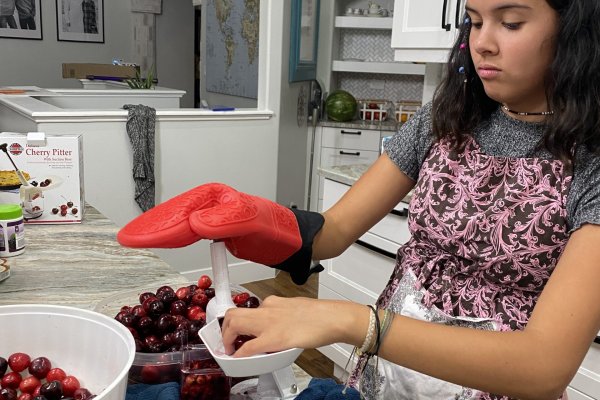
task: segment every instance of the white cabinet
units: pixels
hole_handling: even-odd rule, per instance
[[[322,211],[326,209],[323,205],[323,196],[324,178],[319,176],[317,172],[319,167],[327,167],[344,165],[363,164],[372,164],[379,156],[380,136],[382,131],[369,129],[321,127],[318,135],[316,135],[316,146],[311,189],[311,200],[310,209],[315,210]]]
[[[387,283],[395,265],[395,255],[399,247],[410,238],[407,219],[408,204],[401,202],[390,213],[339,256],[322,262],[325,270],[319,274],[319,282],[318,297],[324,299],[348,300],[364,304],[374,304],[379,295]],[[341,379],[352,348],[344,344],[332,344],[318,349],[325,355],[335,363],[334,374]],[[329,208],[343,196],[350,186],[333,181],[329,179],[324,179],[323,209]],[[354,366],[348,365],[349,369]]]
[[[395,61],[447,62],[448,52],[455,40],[458,32],[458,27],[462,22],[465,0],[395,0],[391,44],[395,51]]]

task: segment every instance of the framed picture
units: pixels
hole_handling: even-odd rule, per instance
[[[42,35],[41,0],[0,0],[0,38],[34,39],[38,40],[42,40]]]
[[[318,38],[319,18],[320,0],[292,0],[291,23],[291,33],[289,75],[289,82],[312,80],[316,78],[317,50]]]
[[[56,0],[57,30],[57,40],[62,41],[89,42],[104,43],[104,0]]]

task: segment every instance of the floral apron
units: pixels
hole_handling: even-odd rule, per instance
[[[568,240],[566,202],[571,180],[571,170],[560,161],[531,158],[494,157],[483,153],[474,139],[469,138],[462,152],[454,151],[445,140],[436,142],[423,163],[409,208],[409,227],[412,238],[398,250],[395,269],[386,287],[377,302],[378,306],[412,318],[450,325],[497,331],[519,330],[523,329]],[[446,382],[397,365],[380,358],[369,362],[362,356],[350,378],[350,384],[358,388],[365,399],[509,399]]]

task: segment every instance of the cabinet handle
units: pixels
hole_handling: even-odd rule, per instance
[[[389,213],[395,215],[402,217],[408,217],[409,211],[407,208],[403,208],[402,210],[391,209],[393,210]]]
[[[394,260],[396,259],[396,254],[387,251],[379,248],[363,241],[361,240],[356,240],[356,244],[361,246],[367,249],[377,253]]]
[[[363,133],[360,131],[353,131],[341,130],[341,134],[356,135],[360,135]]]
[[[460,19],[461,0],[457,0],[456,7],[455,21],[455,25],[456,29],[459,29],[460,24],[461,26],[460,22],[459,17]]]
[[[339,154],[342,155],[343,155],[360,156],[360,152],[351,152],[339,151]]]
[[[596,336],[596,338],[594,340],[595,343],[600,344],[600,336]]]
[[[442,28],[446,30],[446,31],[450,31],[451,29],[451,25],[450,23],[446,23],[446,18],[448,2],[450,0],[445,0],[443,1],[442,20]]]

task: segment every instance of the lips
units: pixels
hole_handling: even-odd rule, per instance
[[[484,64],[478,66],[477,70],[479,75],[481,79],[491,79],[497,77],[501,71],[500,69],[492,65]]]

